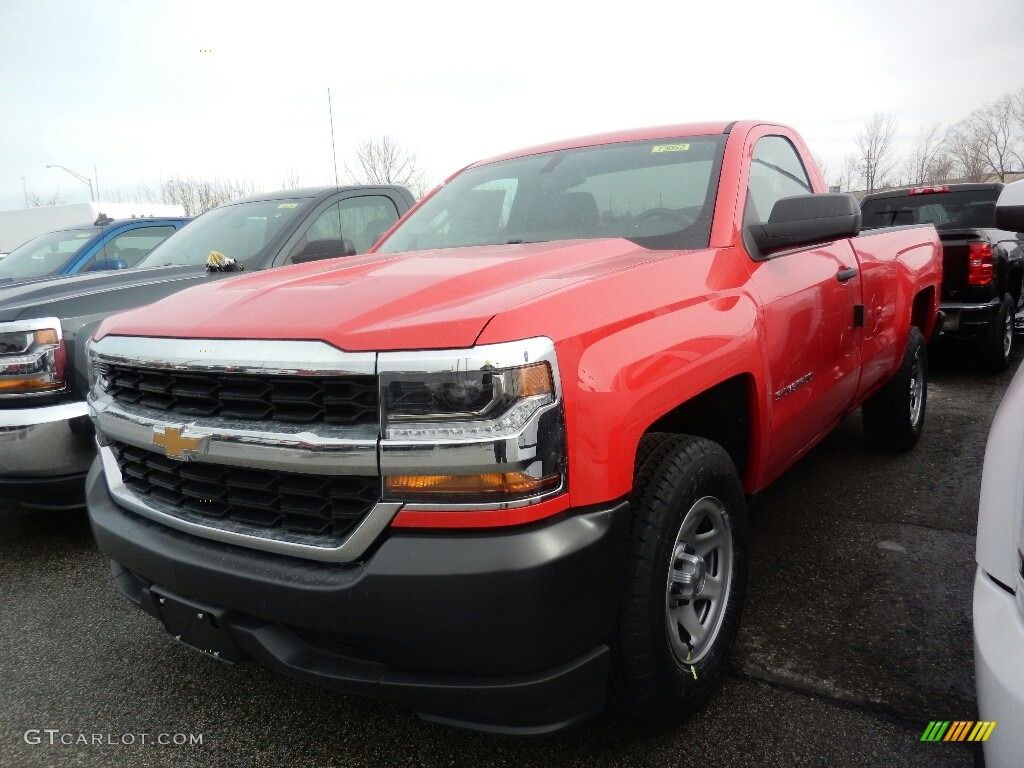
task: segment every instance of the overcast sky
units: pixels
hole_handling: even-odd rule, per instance
[[[981,105],[1024,85],[1024,0],[802,0],[631,2],[404,2],[248,2],[164,0],[0,1],[0,209],[23,207],[25,189],[45,199],[57,193],[70,203],[89,200],[88,186],[48,164],[61,164],[91,178],[95,166],[102,198],[175,177],[247,179],[270,191],[294,174],[306,185],[334,183],[327,95],[331,91],[339,166],[361,140],[388,134],[417,155],[432,182],[475,160],[544,141],[621,128],[749,117],[785,122],[798,129],[834,177],[864,120],[876,111],[894,112],[903,144],[910,145],[923,123],[956,121]]]

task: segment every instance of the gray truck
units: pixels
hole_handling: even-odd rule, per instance
[[[96,452],[85,400],[87,389],[84,344],[101,321],[112,314],[150,303],[202,282],[230,277],[234,269],[257,270],[366,252],[416,201],[408,190],[395,186],[348,186],[295,189],[258,195],[210,210],[151,251],[134,269],[33,281],[0,288],[0,495],[37,508],[72,508],[84,505],[84,480]],[[227,271],[218,263],[231,262]]]

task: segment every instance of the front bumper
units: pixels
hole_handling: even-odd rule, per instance
[[[996,298],[984,303],[942,302],[939,309],[944,315],[944,321],[941,330],[944,335],[959,335],[970,336],[988,330],[997,319],[1001,306],[1001,298]]]
[[[238,547],[191,536],[138,516],[113,503],[98,461],[86,481],[90,519],[99,547],[112,561],[112,571],[121,593],[163,622],[170,632],[199,650],[216,649],[221,658],[252,658],[283,673],[321,686],[410,706],[422,717],[477,730],[517,733],[543,733],[561,729],[598,711],[603,706],[609,653],[606,643],[616,619],[630,519],[626,501],[574,512],[540,524],[498,531],[449,533],[387,531],[361,563],[348,565],[315,562]],[[171,604],[208,617],[212,625],[183,626],[169,611]]]
[[[81,401],[47,406],[0,410],[0,496],[18,501],[28,506],[47,508],[67,508],[84,506],[84,479],[96,455],[92,426],[87,414],[87,403]]]
[[[1024,615],[1014,595],[997,584],[979,567],[976,573],[973,602],[973,626],[976,678],[980,720],[998,722],[990,738],[984,745],[986,764],[991,768],[1001,768],[1005,766],[1019,766],[1021,757],[1024,753]]]

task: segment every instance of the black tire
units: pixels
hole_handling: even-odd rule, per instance
[[[988,330],[980,335],[978,351],[980,365],[989,372],[998,373],[1004,371],[1008,368],[1014,347],[1014,302],[1011,295],[1007,294],[1003,298],[998,315]]]
[[[911,450],[917,443],[922,432],[926,415],[928,363],[927,351],[921,331],[917,327],[911,326],[902,360],[898,371],[883,388],[862,405],[863,425],[869,441],[877,447],[888,452],[899,453]]]
[[[651,722],[675,722],[693,710],[710,694],[722,676],[738,628],[747,577],[747,522],[745,496],[734,464],[721,445],[703,438],[681,435],[645,434],[637,453],[634,488],[630,498],[632,515],[626,582],[620,614],[612,642],[611,699],[625,714]],[[702,590],[671,580],[695,564],[697,573],[705,568],[707,580]],[[687,632],[682,620],[702,634]]]

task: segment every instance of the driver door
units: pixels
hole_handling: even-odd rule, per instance
[[[847,238],[842,240],[783,252],[756,262],[752,277],[754,289],[762,299],[766,365],[769,382],[771,430],[768,466],[769,479],[776,477],[844,415],[855,397],[859,370],[859,337],[854,325],[854,306],[860,302],[861,283],[856,257]],[[780,198],[814,191],[795,147],[784,136],[768,135],[758,138],[751,154],[743,224],[766,221],[774,204]]]

